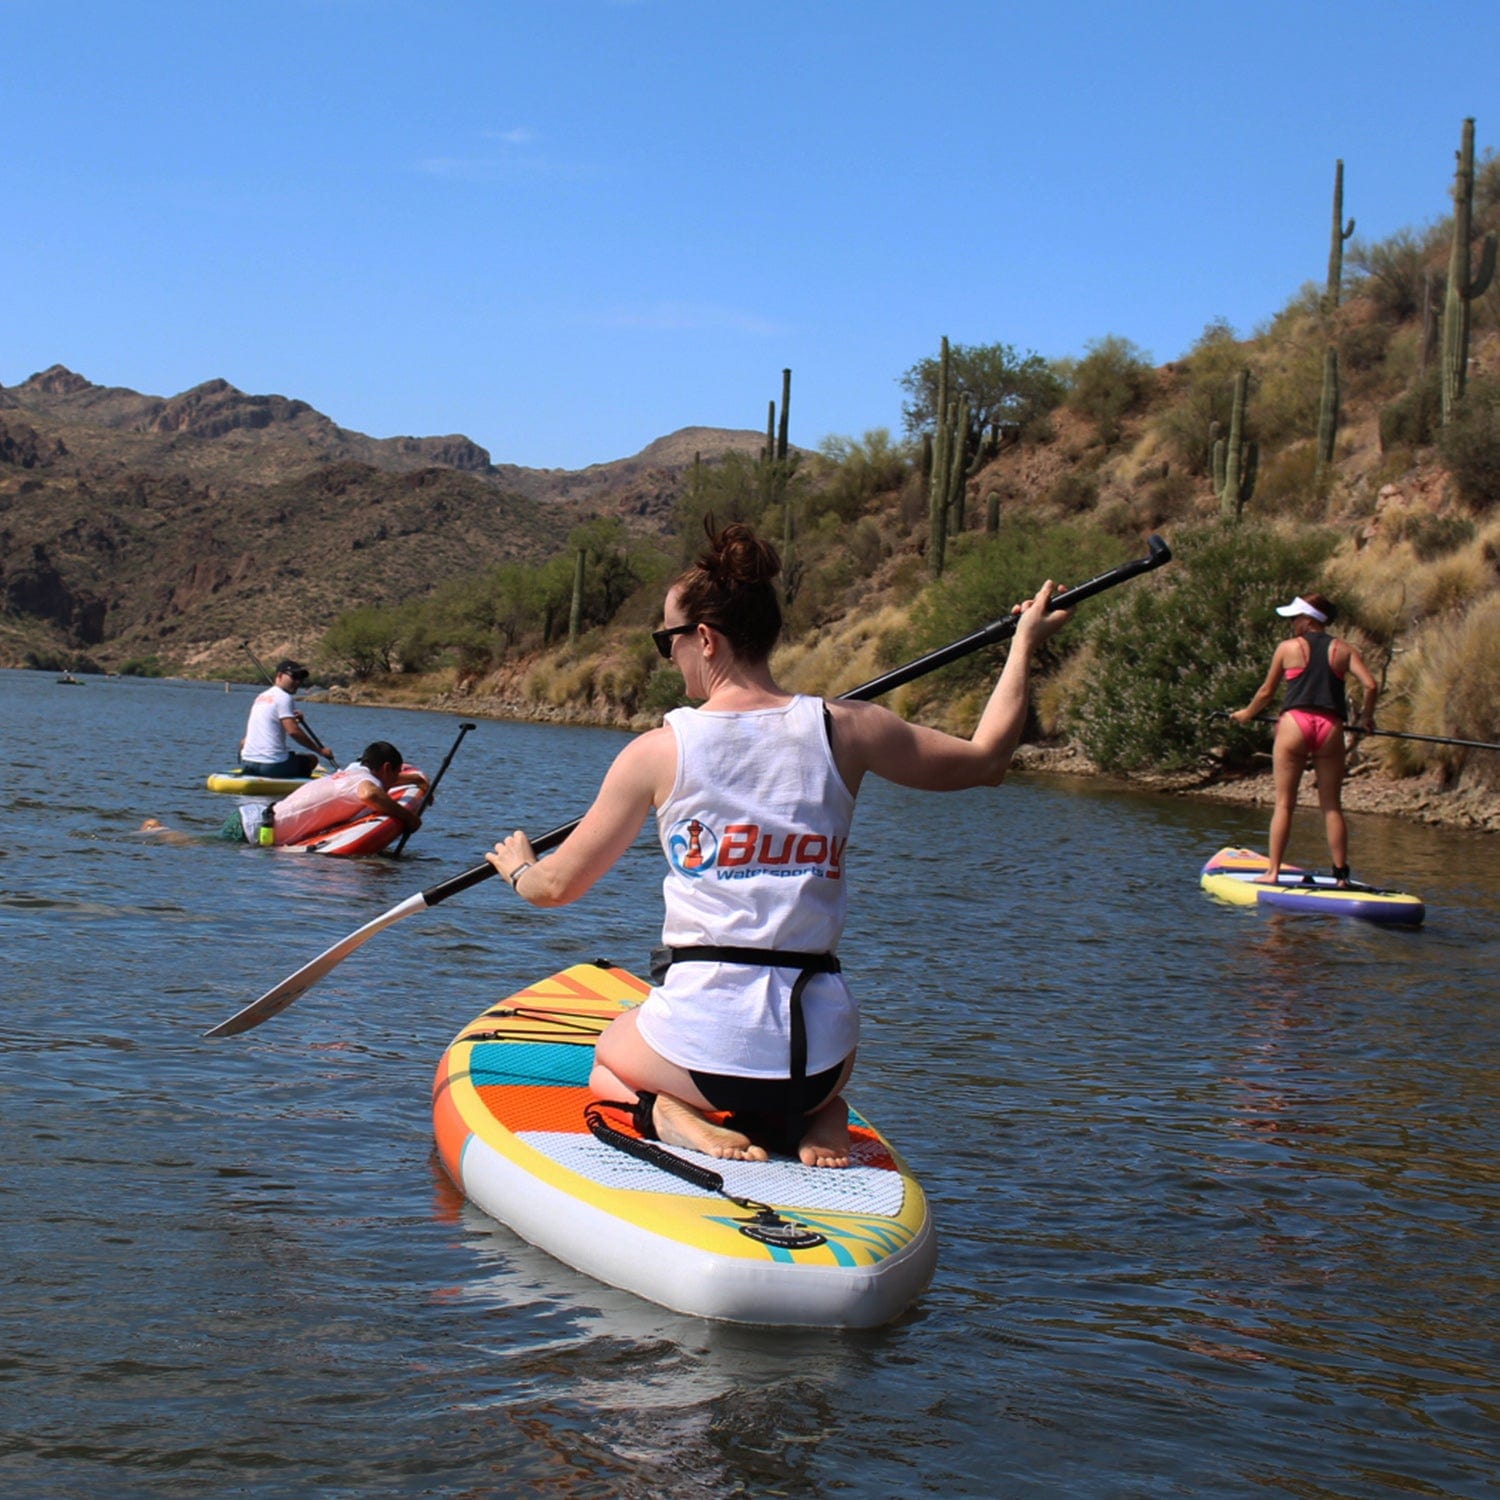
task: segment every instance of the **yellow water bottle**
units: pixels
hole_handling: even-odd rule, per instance
[[[268,805],[262,813],[262,820],[258,830],[257,841],[260,846],[271,848],[274,844],[274,808]]]

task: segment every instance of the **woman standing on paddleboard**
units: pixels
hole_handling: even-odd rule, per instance
[[[1273,747],[1275,805],[1270,830],[1268,868],[1260,880],[1276,884],[1287,845],[1300,782],[1309,760],[1312,764],[1335,878],[1342,888],[1350,882],[1347,830],[1340,800],[1346,765],[1344,729],[1349,717],[1344,679],[1351,670],[1363,689],[1361,725],[1372,730],[1378,685],[1356,649],[1327,633],[1336,609],[1323,595],[1312,593],[1277,608],[1278,615],[1292,618],[1293,636],[1276,647],[1266,679],[1246,707],[1229,715],[1235,722],[1248,723],[1270,704],[1283,677],[1288,684]]]
[[[613,1021],[598,1041],[590,1087],[598,1096],[634,1105],[641,1134],[722,1158],[765,1161],[767,1140],[813,1166],[847,1166],[850,1137],[842,1092],[853,1066],[859,1014],[834,957],[846,911],[845,853],[855,798],[866,772],[918,789],[955,790],[1002,782],[1027,717],[1030,661],[1037,648],[1071,618],[1068,611],[1049,612],[1052,582],[1023,605],[1003,671],[970,741],[914,724],[871,702],[794,696],[773,681],[768,660],[781,630],[777,552],[742,523],[709,534],[709,547],[669,588],[655,645],[682,672],[687,696],[702,706],[672,711],[661,727],[636,738],[616,757],[589,812],[552,856],[541,861],[520,830],[496,845],[486,859],[529,903],[548,908],[577,900],[626,852],[654,807],[666,859],[664,947],[647,1000]]]

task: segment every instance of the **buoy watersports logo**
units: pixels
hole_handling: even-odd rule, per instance
[[[842,874],[842,856],[848,839],[805,830],[767,829],[756,823],[727,823],[721,834],[700,817],[680,819],[667,833],[668,858],[676,872],[693,879],[715,872],[718,878],[743,878],[753,875],[796,875],[839,880]]]
[[[678,820],[669,831],[667,839],[668,856],[673,868],[682,874],[692,877],[700,876],[715,866],[718,848],[718,839],[713,829],[697,818]]]

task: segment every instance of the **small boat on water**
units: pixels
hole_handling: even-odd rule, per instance
[[[1386,924],[1419,925],[1425,918],[1425,906],[1419,896],[1353,881],[1341,887],[1332,875],[1317,874],[1283,863],[1275,885],[1260,880],[1270,868],[1267,856],[1248,849],[1226,848],[1219,850],[1201,869],[1200,887],[1222,901],[1237,905],[1258,905],[1299,913],[1353,917]]]
[[[85,685],[83,680],[74,676],[69,672],[66,672],[56,679],[57,685]]]
[[[738,1323],[825,1327],[874,1327],[898,1317],[926,1288],[936,1261],[936,1240],[923,1189],[889,1143],[865,1118],[851,1110],[852,1160],[847,1169],[815,1168],[779,1155],[766,1162],[729,1161],[641,1140],[626,1120],[612,1113],[603,1131],[587,1085],[597,1036],[615,1016],[644,999],[650,986],[622,969],[600,961],[572,967],[539,981],[486,1010],[461,1031],[438,1063],[433,1090],[434,1134],[446,1172],[475,1205],[531,1243],[589,1276],[681,1313]]]

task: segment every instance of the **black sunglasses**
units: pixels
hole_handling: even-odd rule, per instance
[[[696,623],[688,623],[673,627],[665,627],[651,632],[651,637],[661,657],[666,660],[671,660],[672,641],[674,637],[696,630]]]

